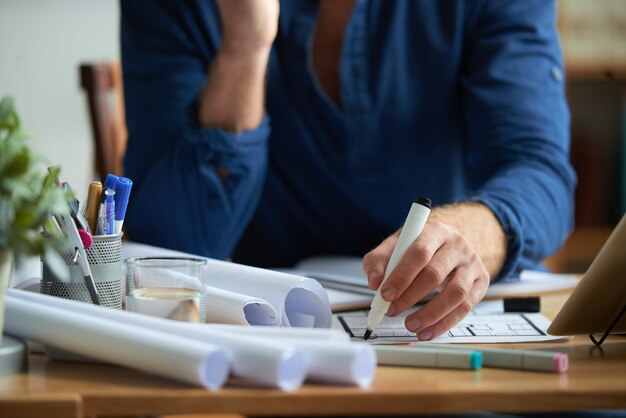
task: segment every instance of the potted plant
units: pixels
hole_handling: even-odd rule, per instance
[[[69,275],[66,266],[58,252],[67,244],[65,239],[50,217],[50,213],[67,213],[69,209],[68,200],[71,196],[62,189],[56,186],[56,180],[60,171],[58,167],[48,169],[46,175],[42,157],[32,152],[26,144],[27,134],[20,126],[20,120],[11,97],[4,97],[0,102],[0,344],[4,327],[4,294],[8,286],[14,262],[19,264],[24,257],[37,255],[44,256],[48,265],[54,270],[58,277],[67,279]]]

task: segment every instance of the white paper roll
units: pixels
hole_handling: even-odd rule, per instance
[[[353,342],[301,340],[290,338],[285,338],[280,340],[294,345],[301,349],[309,363],[309,378],[317,382],[347,385],[356,385],[363,388],[370,387],[376,373],[377,361],[376,354],[372,346],[366,343]]]
[[[7,292],[7,297],[22,300],[27,300],[81,314],[77,316],[97,317],[148,329],[216,345],[223,348],[232,361],[232,373],[239,377],[250,379],[268,386],[276,387],[286,390],[295,390],[301,386],[307,374],[307,363],[303,353],[292,344],[250,336],[239,335],[214,329],[205,324],[196,324],[180,322],[134,313],[114,310],[80,302],[29,292],[12,289]],[[66,348],[54,343],[49,343],[60,348]]]
[[[349,334],[342,330],[329,328],[304,328],[282,327],[259,327],[225,324],[204,324],[209,329],[222,330],[244,335],[263,337],[291,338],[312,340],[325,341],[336,341],[347,342],[351,340]]]
[[[6,317],[5,330],[9,334],[51,345],[58,348],[100,360],[215,390],[221,388],[227,379],[229,370],[229,359],[222,349],[213,344],[203,343],[187,338],[168,335],[162,332],[131,325],[124,321],[116,322],[94,316],[79,315],[74,311],[15,297],[15,293],[24,291],[15,290],[8,292],[5,299]],[[38,295],[50,299],[61,299],[50,296]],[[103,311],[108,309],[98,308]]]

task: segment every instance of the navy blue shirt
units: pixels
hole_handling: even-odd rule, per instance
[[[575,176],[569,162],[569,115],[564,96],[564,76],[555,23],[555,3],[547,0],[395,0],[358,0],[346,28],[339,64],[341,108],[328,98],[317,82],[311,63],[311,50],[318,5],[315,0],[281,1],[279,29],[268,64],[266,116],[258,128],[240,133],[198,126],[196,101],[220,45],[220,16],[213,0],[122,1],[121,41],[129,139],[124,171],[135,183],[125,226],[132,240],[217,258],[233,257],[235,261],[262,266],[288,266],[307,256],[323,254],[363,255],[400,227],[416,195],[430,196],[435,205],[464,201],[482,202],[494,212],[509,239],[508,258],[500,277],[523,268],[532,268],[559,248],[572,227]],[[224,167],[231,175],[224,182],[214,168]]]

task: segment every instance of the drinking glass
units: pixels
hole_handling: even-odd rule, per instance
[[[207,263],[206,259],[190,257],[136,257],[125,260],[126,276],[126,310],[174,320],[199,323],[204,322],[205,314],[205,271]]]

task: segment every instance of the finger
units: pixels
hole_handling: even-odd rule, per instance
[[[439,228],[428,228],[428,223],[422,233],[409,247],[389,276],[381,288],[381,294],[386,301],[394,301],[407,290],[408,287],[413,283],[420,272],[431,260],[433,256],[444,243],[446,236]]]
[[[463,265],[452,271],[446,279],[448,283],[439,294],[417,311],[406,318],[405,323],[406,327],[411,331],[416,333],[433,325],[441,320],[450,313],[464,301],[468,297],[471,290],[474,285],[474,280],[476,276],[476,272],[472,269],[470,265]]]
[[[433,325],[417,333],[417,338],[421,340],[430,340],[446,332],[462,320],[476,305],[482,298],[486,292],[490,280],[479,279],[474,281],[474,285],[468,297],[456,308],[450,313]]]
[[[366,275],[370,289],[375,290],[379,287],[382,281],[385,270],[397,241],[399,235],[399,231],[398,231],[387,238],[377,247],[365,255],[362,262],[362,266],[363,270]]]
[[[394,313],[399,313],[416,304],[426,296],[441,286],[441,285],[453,272],[458,265],[463,263],[466,256],[454,250],[454,247],[446,243],[435,253],[430,261],[419,273],[403,294],[400,295],[393,303],[394,309]]]

